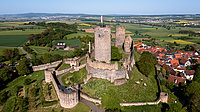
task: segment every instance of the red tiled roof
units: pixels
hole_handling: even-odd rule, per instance
[[[178,64],[179,66],[179,61],[177,60],[170,60],[171,64],[171,65]]]
[[[197,62],[200,63],[200,59],[198,59]]]
[[[182,59],[181,58],[180,63],[184,64],[189,60],[183,59]]]
[[[187,75],[194,75],[195,71],[196,70],[187,70],[185,71]]]
[[[159,57],[162,57],[166,55],[164,54],[159,54],[158,53]]]
[[[186,68],[184,67],[179,67],[176,69],[181,70],[186,70]]]
[[[179,83],[187,81],[186,80],[186,78],[184,78],[172,75],[169,75],[168,78],[167,82],[174,82],[174,84],[178,85]]]
[[[181,54],[174,54],[175,56],[175,58],[181,58]]]

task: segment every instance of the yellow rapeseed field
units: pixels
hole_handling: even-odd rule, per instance
[[[92,26],[91,25],[83,23],[81,24],[78,25],[88,26]]]
[[[176,42],[180,44],[194,44],[196,43],[186,41],[180,40],[169,40],[167,41],[172,43]]]

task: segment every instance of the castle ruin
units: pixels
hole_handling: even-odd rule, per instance
[[[125,26],[119,27],[121,26],[116,26],[115,37],[115,46],[118,47],[122,47],[124,42],[125,36]]]
[[[124,51],[127,52],[131,52],[131,51],[133,44],[133,40],[129,34],[127,38],[126,36],[126,39],[124,41]]]
[[[111,61],[111,28],[109,27],[102,27],[99,26],[95,27],[95,59],[99,61],[104,61],[108,63]]]

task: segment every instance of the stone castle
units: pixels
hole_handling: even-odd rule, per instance
[[[125,39],[125,26],[119,27],[121,26],[116,26],[115,39],[115,46],[118,47],[122,47]]]
[[[111,28],[109,27],[101,27],[97,26],[99,27],[95,27],[95,50],[94,48],[95,55],[95,59],[99,61],[101,61],[110,62],[111,60]]]
[[[115,46],[120,47],[124,46],[124,49],[126,49],[126,54],[129,54],[128,58],[127,58],[122,61],[120,61],[124,63],[120,69],[118,67],[118,63],[116,62],[113,64],[110,63],[111,59],[111,36],[110,38],[111,32],[111,28],[109,27],[99,27],[99,26],[95,28],[95,38],[94,49],[90,50],[88,51],[90,51],[87,56],[86,63],[86,69],[88,72],[87,79],[86,77],[85,82],[91,78],[92,77],[100,78],[110,80],[108,81],[114,82],[115,85],[120,85],[126,83],[127,79],[129,79],[129,72],[135,63],[134,58],[132,47],[133,45],[133,41],[131,37],[130,36],[125,39],[125,28],[124,26],[120,27],[117,26],[116,29],[116,37]],[[95,60],[91,58],[95,56]]]

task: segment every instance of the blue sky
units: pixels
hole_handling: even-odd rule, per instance
[[[200,13],[200,0],[98,0],[100,1],[94,0],[2,0],[0,6],[0,14],[7,14],[28,13],[32,12],[37,13],[75,13],[96,14],[134,14],[140,14],[138,15],[147,14],[195,14]]]

